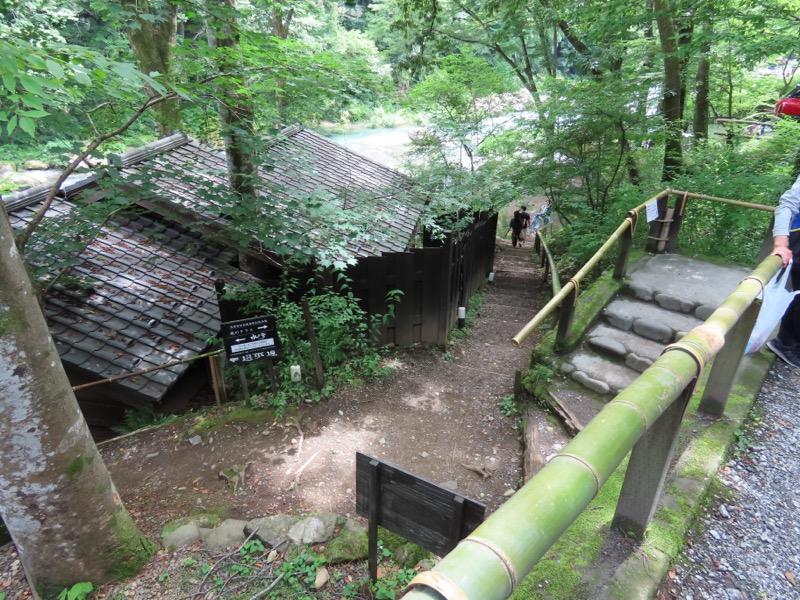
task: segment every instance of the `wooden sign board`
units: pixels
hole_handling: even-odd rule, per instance
[[[445,555],[484,521],[485,506],[394,466],[357,452],[356,461],[356,508],[358,515],[369,517],[370,543],[370,571],[376,570],[376,559],[372,559],[373,535],[376,536],[379,525],[440,556]]]
[[[278,336],[275,316],[265,316],[221,323],[220,335],[223,341],[229,363],[236,365],[242,365],[257,360],[279,358],[281,351],[281,343]]]

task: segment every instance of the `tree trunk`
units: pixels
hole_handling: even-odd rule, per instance
[[[140,72],[147,74],[158,71],[162,76],[162,81],[169,81],[171,73],[172,56],[177,34],[177,7],[168,1],[155,10],[144,0],[124,0],[123,4],[127,10],[135,14],[135,26],[126,28],[126,34],[132,46]],[[153,108],[157,116],[158,132],[161,137],[170,135],[180,128],[181,123],[179,100],[175,98],[158,104]],[[147,85],[145,90],[150,98],[160,94]],[[147,14],[147,19],[141,16]]]
[[[669,0],[655,0],[653,6],[656,13],[656,18],[663,57],[664,71],[664,85],[662,105],[662,112],[665,120],[666,132],[662,178],[663,182],[670,182],[682,167],[682,137],[680,115],[681,86],[680,63],[677,53],[676,31],[673,20],[669,15],[670,7]]]
[[[693,121],[693,131],[695,140],[698,144],[702,144],[708,138],[709,122],[709,81],[710,63],[708,57],[704,57],[699,61],[696,78],[695,107]]]
[[[245,83],[235,76],[227,75],[220,79],[217,88],[219,100],[218,107],[227,159],[229,179],[234,193],[241,199],[256,199],[258,175],[254,157],[254,146],[255,136],[253,128],[254,112],[251,99],[246,91],[247,87]],[[233,73],[237,71],[236,51],[239,39],[234,0],[213,0],[207,3],[210,15],[208,26],[208,39],[210,47],[223,50],[217,54],[217,70],[222,73]],[[211,21],[220,24],[213,27]]]
[[[279,39],[284,40],[288,38],[290,27],[294,14],[294,7],[284,13],[283,7],[275,1],[272,8],[272,35]],[[285,88],[286,82],[285,78],[278,76],[275,82],[275,104],[278,117],[280,119],[286,105]]]
[[[80,581],[89,581],[97,585],[138,572],[149,560],[156,548],[139,531],[122,504],[81,413],[16,247],[6,214],[0,209],[0,381],[0,506],[3,520],[14,541],[31,588],[37,598],[47,598]]]

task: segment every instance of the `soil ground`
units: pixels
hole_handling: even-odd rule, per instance
[[[549,298],[548,285],[533,259],[532,248],[512,249],[506,240],[498,239],[495,260],[495,283],[486,287],[484,302],[476,313],[469,316],[473,323],[469,333],[445,350],[420,347],[397,351],[387,360],[393,374],[383,379],[339,391],[329,400],[317,405],[306,404],[285,419],[274,422],[267,411],[240,421],[228,407],[102,443],[101,452],[124,503],[143,533],[157,541],[164,525],[173,519],[201,512],[215,512],[223,516],[247,519],[266,515],[332,512],[355,517],[355,452],[371,455],[485,504],[489,515],[522,483],[523,450],[519,416],[502,409],[503,399],[512,395],[515,372],[527,366],[536,332],[518,347],[511,338]],[[0,549],[0,590],[10,600],[29,596],[12,543]],[[538,423],[542,461],[569,441],[559,425],[542,414]],[[177,558],[162,551],[141,578],[140,591],[154,584],[154,573]],[[236,487],[219,473],[230,468],[246,469],[244,478]],[[138,583],[128,581],[125,596],[149,597],[130,593]]]

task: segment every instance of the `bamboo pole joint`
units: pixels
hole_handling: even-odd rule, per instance
[[[509,580],[509,589],[513,591],[518,585],[518,578],[512,562],[499,546],[484,538],[476,536],[468,536],[462,543],[476,543],[483,546],[492,552],[499,560],[505,569]]]
[[[422,571],[417,574],[408,585],[407,590],[411,590],[416,586],[421,586],[430,588],[434,590],[447,600],[470,600],[464,592],[459,586],[455,584],[452,580],[440,573],[435,571]]]
[[[596,496],[602,486],[602,479],[594,466],[582,457],[572,453],[560,452],[550,461],[552,462],[560,458],[568,458],[576,461],[587,470],[590,472],[595,482],[595,491],[594,496]]]

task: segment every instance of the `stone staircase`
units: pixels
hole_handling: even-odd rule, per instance
[[[717,265],[673,254],[662,254],[644,258],[631,268],[627,288],[604,308],[600,317],[586,335],[578,348],[564,357],[559,367],[562,377],[556,378],[551,394],[582,426],[589,422],[604,405],[626,387],[658,358],[665,346],[677,340],[701,323],[716,309],[750,271],[746,268],[727,265]]]

